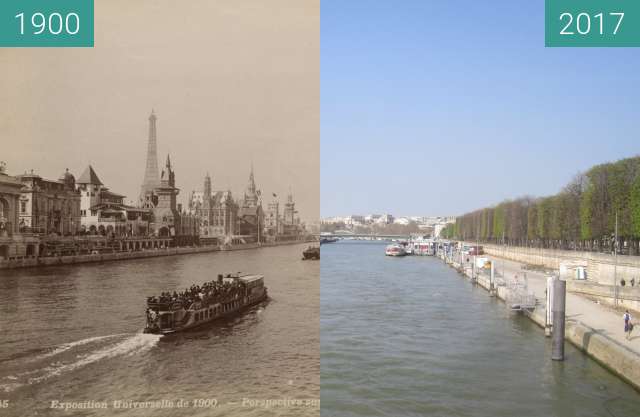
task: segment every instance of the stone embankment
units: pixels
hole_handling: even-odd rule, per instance
[[[559,272],[562,278],[566,278],[568,282],[568,291],[584,295],[610,305],[617,305],[640,312],[640,257],[621,255],[616,259],[613,255],[589,252],[546,249],[513,246],[493,245],[482,245],[486,254],[528,265],[536,266],[551,269]],[[577,267],[582,267],[586,272],[586,280],[574,280]],[[623,279],[625,284],[621,286]]]
[[[222,246],[177,247],[161,248],[136,251],[78,255],[24,258],[7,260],[0,260],[0,269],[64,265],[98,262],[117,261],[165,256],[224,251],[244,250],[275,246],[298,244],[309,242],[308,240],[297,240],[295,241],[286,241],[274,243],[264,243],[262,244],[252,243]]]
[[[623,331],[622,313],[576,294],[568,293],[567,298],[566,325],[565,339],[640,391],[640,336],[638,332],[627,341]],[[514,286],[508,285],[515,280],[525,281],[527,293],[536,297],[535,308],[524,310],[524,314],[541,327],[545,328],[546,310],[545,299],[546,277],[545,273],[522,270],[523,264],[494,257],[490,258],[497,264],[500,278],[495,280],[493,287],[489,276],[480,274],[474,280],[471,264],[464,265],[442,257],[449,265],[455,268],[465,276],[500,299],[508,303],[513,299]],[[640,328],[640,321],[636,320]]]

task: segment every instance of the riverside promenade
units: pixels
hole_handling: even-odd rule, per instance
[[[638,325],[628,341],[624,333],[623,311],[588,299],[580,295],[566,292],[566,327],[564,338],[640,391],[640,314],[632,314],[634,324]],[[489,255],[484,257],[490,259],[494,264],[497,272],[496,287],[497,298],[507,301],[510,296],[510,284],[516,281],[526,282],[526,292],[535,295],[537,302],[536,308],[524,313],[541,327],[545,327],[546,299],[545,290],[548,273],[524,269],[525,264]],[[457,268],[467,277],[471,277],[472,270],[469,264],[462,264],[449,261],[448,263]],[[477,279],[477,284],[487,289],[490,287],[489,277],[481,274]]]

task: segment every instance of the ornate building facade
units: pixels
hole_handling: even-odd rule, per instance
[[[267,209],[264,216],[264,233],[265,237],[269,240],[275,240],[275,237],[283,233],[282,228],[282,221],[281,216],[279,210],[279,202],[275,198],[272,202],[268,203]],[[274,193],[274,199],[276,196]]]
[[[221,243],[225,243],[230,242],[237,233],[238,211],[238,205],[234,200],[231,191],[212,191],[211,176],[207,174],[204,180],[204,187],[202,192],[197,191],[193,191],[189,200],[189,212],[199,219],[199,233],[201,242],[209,239]]]
[[[67,170],[57,181],[43,179],[32,171],[15,177],[23,184],[20,200],[20,221],[19,226],[23,231],[45,235],[56,234],[62,236],[76,234],[80,229],[80,208],[81,202],[80,194],[76,189],[75,177]]]
[[[153,230],[155,235],[163,237],[168,236],[175,237],[180,230],[180,215],[177,205],[177,196],[180,190],[175,187],[175,174],[173,171],[169,155],[167,155],[166,163],[162,173],[159,186],[150,192],[156,197],[149,200],[156,201],[152,208],[153,216]]]
[[[100,180],[93,167],[89,165],[77,181],[77,189],[80,194],[80,204],[81,232],[88,234],[118,237],[127,236],[144,236],[148,234],[151,217],[150,210],[137,208],[124,204],[124,196],[110,191]]]
[[[296,211],[292,193],[290,191],[287,197],[287,201],[284,206],[282,222],[282,235],[291,237],[292,236],[298,236],[301,232],[301,226],[300,221],[297,215],[298,212]]]
[[[19,233],[19,215],[21,192],[23,185],[21,181],[6,174],[6,167],[4,162],[0,162],[0,239],[12,237],[14,234]]]
[[[38,255],[39,245],[39,239],[32,234],[26,233],[22,233],[19,226],[21,205],[20,200],[22,196],[23,183],[17,178],[10,176],[6,173],[6,166],[4,162],[0,161],[0,261],[18,257],[30,257]]]
[[[260,199],[261,192],[256,187],[253,169],[253,166],[251,166],[250,176],[238,214],[238,234],[246,241],[256,242],[265,240],[263,235],[264,219],[264,215]]]

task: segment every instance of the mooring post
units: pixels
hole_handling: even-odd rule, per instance
[[[489,295],[491,296],[495,296],[494,292],[495,272],[495,262],[493,259],[491,262],[490,276]]]
[[[552,360],[560,361],[564,361],[564,348],[565,326],[566,285],[566,281],[558,279],[553,279],[553,326],[552,349]]]
[[[474,283],[477,281],[476,274],[477,263],[477,259],[475,255],[474,256],[473,260],[472,271],[471,282]]]
[[[554,277],[552,276],[548,276],[546,282],[546,290],[545,323],[545,327],[544,329],[546,337],[550,337],[552,332],[553,314],[552,315],[553,303],[553,293],[554,289],[553,285]]]

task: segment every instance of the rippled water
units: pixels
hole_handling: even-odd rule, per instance
[[[550,360],[550,340],[545,338],[541,329],[527,319],[509,311],[502,302],[489,298],[486,291],[475,287],[437,259],[429,257],[390,258],[384,256],[384,244],[362,242],[343,242],[323,246],[321,272],[321,381],[322,417],[421,416],[546,416],[640,416],[640,394],[570,345],[566,345],[566,362],[559,363]]]
[[[173,401],[176,406],[179,400],[216,399],[219,407],[177,409],[162,409],[157,415],[284,416],[317,416],[319,393],[319,262],[301,261],[302,244],[240,251],[166,257],[65,267],[0,271],[0,400],[9,399],[9,408],[0,410],[0,415],[20,416],[62,414],[49,408],[53,400],[69,402],[128,400],[136,401]],[[144,326],[146,296],[166,290],[177,290],[215,278],[216,274],[236,271],[264,273],[271,300],[249,310],[246,314],[213,324],[198,331],[164,337],[139,333]],[[105,410],[84,410],[75,415],[114,415],[114,409]],[[317,400],[313,403],[283,407],[283,399]],[[125,415],[150,415],[149,410],[127,410]],[[265,409],[265,400],[280,400],[274,405]]]

